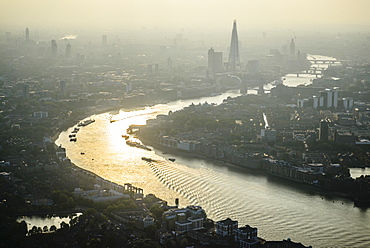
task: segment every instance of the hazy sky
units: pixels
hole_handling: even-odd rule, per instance
[[[218,29],[230,29],[233,20],[237,19],[239,29],[290,28],[307,28],[312,27],[321,28],[360,25],[370,25],[370,0],[48,0],[47,0],[0,0],[0,25],[6,27],[54,28],[71,28],[80,29],[89,28],[106,29],[110,28],[137,29],[144,26],[149,29],[157,27],[160,29],[193,28],[209,30]]]

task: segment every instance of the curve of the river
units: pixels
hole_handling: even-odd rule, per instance
[[[193,205],[200,205],[206,210],[208,217],[216,221],[224,219],[228,217],[239,222],[239,226],[247,224],[258,228],[260,237],[270,240],[280,240],[290,238],[294,241],[317,247],[370,247],[370,211],[362,210],[353,206],[352,201],[331,197],[323,196],[317,193],[297,188],[277,180],[272,180],[264,176],[252,174],[242,169],[227,166],[207,160],[176,156],[176,162],[171,162],[167,159],[172,156],[158,150],[148,151],[126,145],[125,140],[121,135],[126,134],[127,127],[132,124],[145,124],[146,120],[154,117],[159,114],[167,114],[169,110],[175,111],[193,103],[206,102],[219,104],[228,96],[234,97],[240,93],[231,91],[218,96],[201,98],[196,100],[181,100],[133,111],[122,111],[112,116],[109,112],[88,117],[95,119],[95,123],[81,128],[77,135],[77,142],[69,142],[68,136],[75,126],[61,133],[56,142],[66,148],[67,155],[77,166],[93,172],[104,178],[120,184],[131,183],[144,189],[145,194],[152,193],[174,205],[175,198],[180,198],[180,206]],[[140,157],[149,157],[159,161],[154,163],[144,162]],[[115,122],[110,123],[111,116]]]

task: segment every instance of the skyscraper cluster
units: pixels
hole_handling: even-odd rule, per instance
[[[231,42],[230,46],[229,59],[227,65],[227,70],[230,71],[235,71],[239,69],[240,69],[239,43],[237,31],[236,20],[234,20],[232,32]],[[221,52],[215,52],[213,48],[208,49],[208,68],[209,70],[212,74],[217,73],[224,71],[223,58],[223,53]]]

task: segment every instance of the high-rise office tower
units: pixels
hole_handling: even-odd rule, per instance
[[[328,140],[329,132],[329,124],[326,120],[322,120],[321,122],[320,120],[319,129],[319,140],[324,140],[324,141]]]
[[[294,39],[292,39],[290,45],[290,55],[293,56],[295,55],[295,46]]]
[[[229,60],[229,66],[230,70],[235,71],[240,65],[239,46],[238,35],[237,33],[236,20],[234,20],[232,33],[230,49]]]
[[[25,31],[26,42],[27,41],[29,40],[29,31],[28,26]]]
[[[320,95],[322,99],[322,103],[320,103],[320,106],[323,107],[331,108],[332,107],[337,108],[338,106],[339,93],[337,89],[327,89],[323,91],[320,91]]]
[[[223,56],[222,52],[215,52],[213,48],[210,48],[208,51],[208,69],[213,73],[215,73],[222,72],[223,68]]]
[[[167,60],[167,64],[168,68],[172,68],[172,61],[171,57],[168,57]]]
[[[107,35],[102,35],[102,45],[105,46],[107,45]]]
[[[57,56],[57,44],[55,40],[53,40],[55,39],[51,40],[51,52],[52,58],[56,58]]]
[[[71,56],[71,45],[69,42],[66,47],[66,58],[70,58]]]
[[[62,95],[66,95],[67,90],[66,86],[66,82],[62,80],[62,81],[59,82],[59,86],[60,94]]]
[[[22,94],[23,92],[23,97],[24,99],[28,99],[30,98],[29,94],[30,90],[30,88],[29,84],[25,83],[23,86],[23,90]]]

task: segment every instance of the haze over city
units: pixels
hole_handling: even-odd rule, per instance
[[[32,1],[10,0],[4,0],[0,2],[1,22],[1,27],[22,28],[26,25],[32,29],[89,30],[139,30],[144,27],[161,31],[187,29],[197,31],[223,31],[228,28],[231,20],[237,19],[240,27],[240,31],[262,29],[292,29],[296,30],[341,31],[359,30],[369,28],[370,23],[367,11],[370,7],[370,2],[366,0],[302,0],[298,1],[292,0],[268,0],[256,1],[246,0],[218,1],[204,0],[200,1],[164,0],[153,1],[149,0],[132,1],[128,0],[82,0],[76,1],[70,0],[58,1],[38,0]]]

